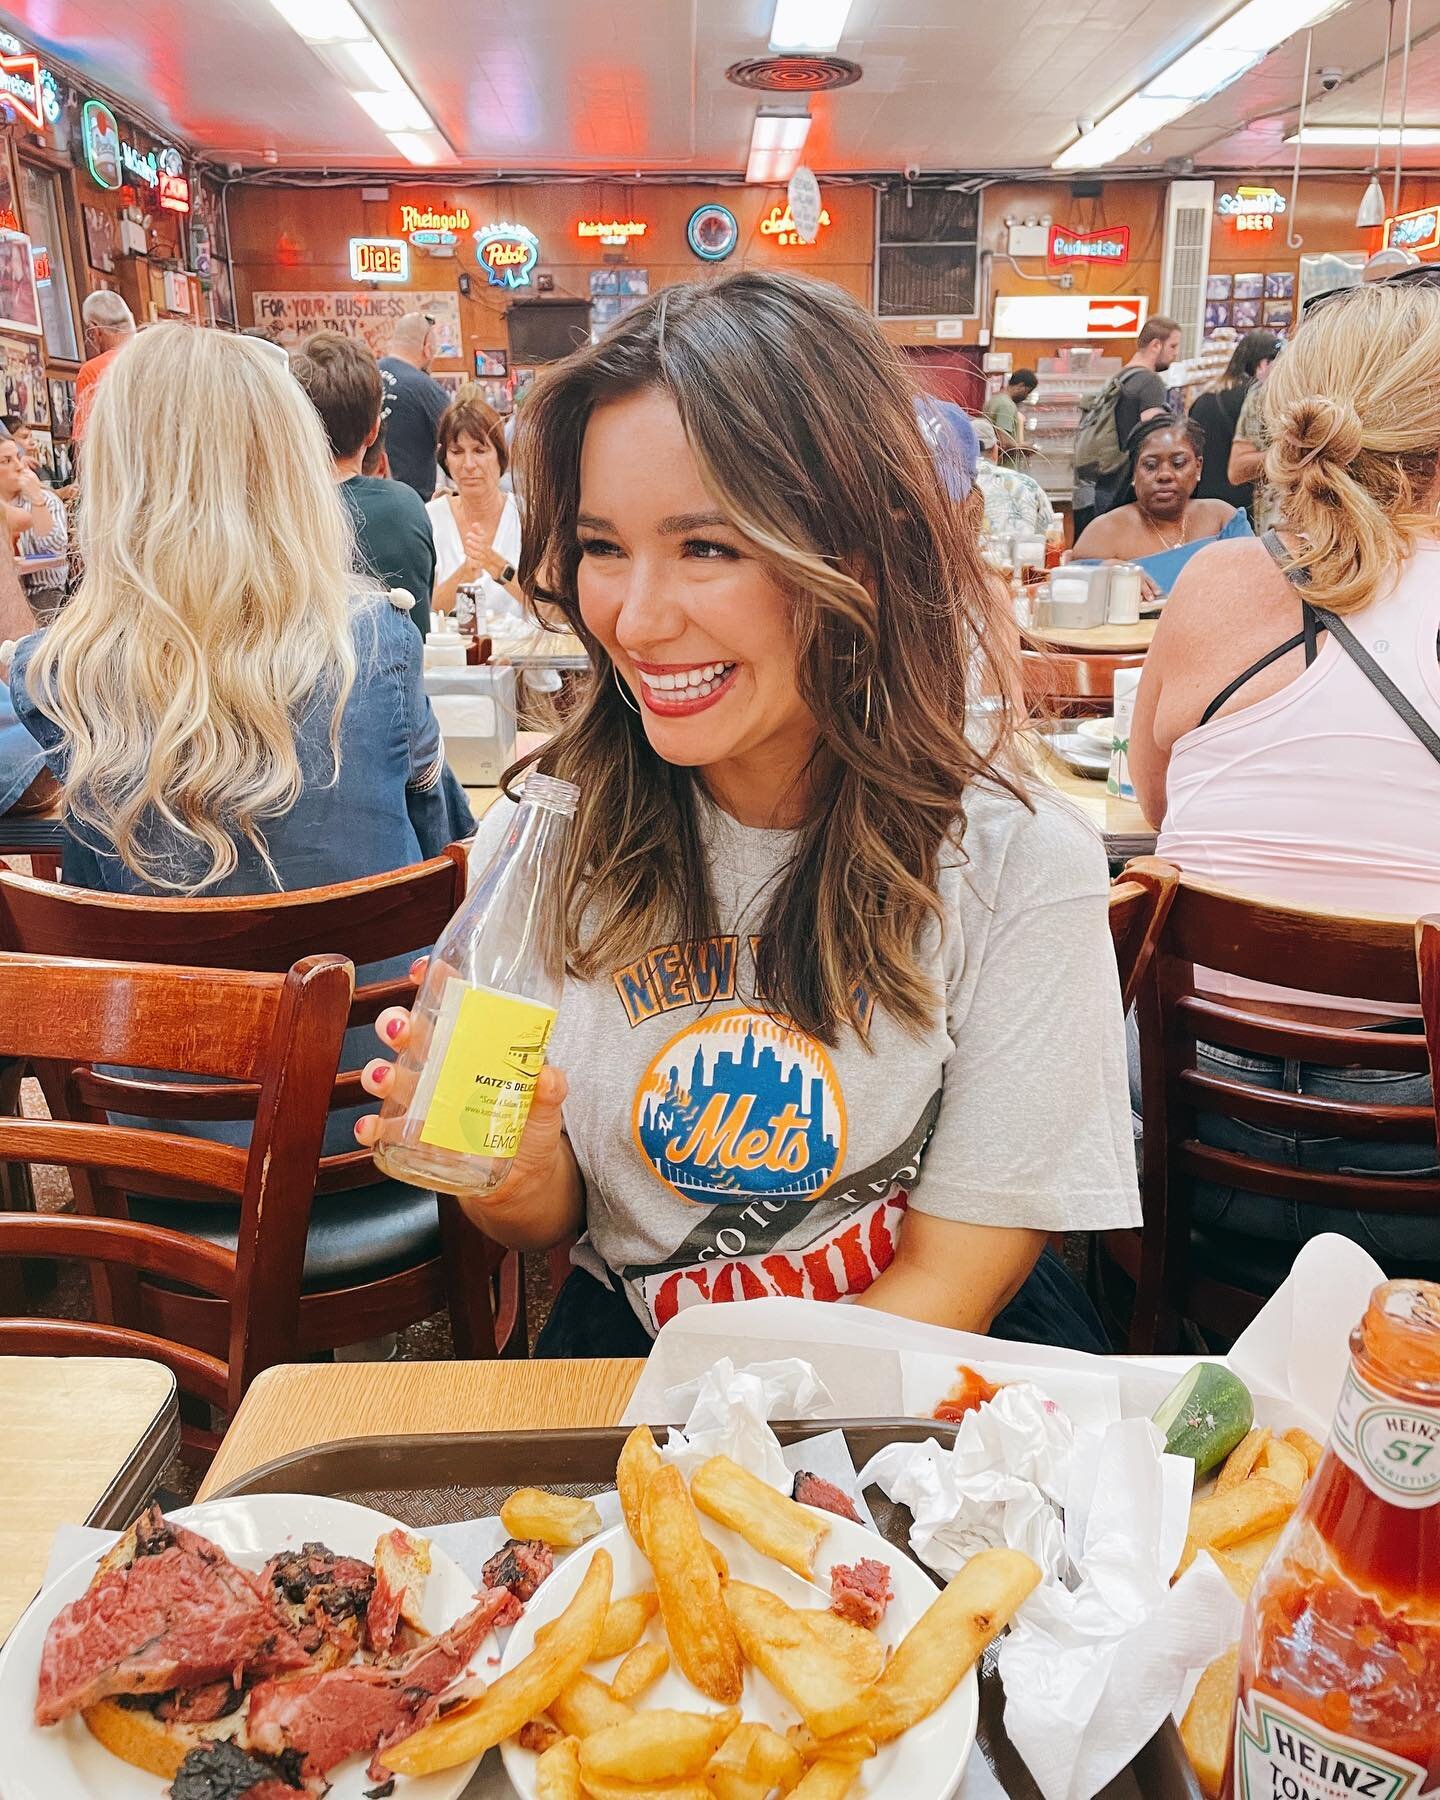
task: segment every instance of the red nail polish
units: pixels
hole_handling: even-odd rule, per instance
[[[403,1023],[398,1019],[392,1019],[386,1023],[385,1030],[386,1035],[392,1042],[399,1038]]]

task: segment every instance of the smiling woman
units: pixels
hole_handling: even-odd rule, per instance
[[[1009,768],[1013,625],[987,582],[971,526],[940,480],[916,423],[913,389],[872,319],[836,288],[752,272],[662,293],[536,383],[517,446],[528,504],[521,581],[531,600],[555,605],[587,644],[597,677],[538,765],[582,788],[565,879],[569,976],[545,1075],[511,1177],[467,1210],[500,1241],[530,1249],[585,1231],[540,1348],[558,1354],[633,1352],[682,1306],[772,1294],[841,1299],[972,1329],[1104,1348],[1085,1298],[1042,1247],[1047,1231],[1131,1225],[1138,1215],[1102,845],[1062,803],[1027,795]],[[483,867],[510,824],[501,805],[482,827],[472,860]],[[1063,1066],[1042,1048],[1060,1037],[1074,1053]],[[371,1065],[370,1091],[388,1092],[390,1076]]]

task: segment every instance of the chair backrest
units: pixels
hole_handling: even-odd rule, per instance
[[[228,1369],[234,1403],[260,1368],[295,1356],[301,1280],[314,1179],[352,993],[353,971],[344,957],[307,957],[282,975],[0,953],[0,1057],[23,1057],[37,1066],[50,1104],[50,1119],[0,1117],[0,1159],[65,1166],[83,1178],[99,1220],[36,1218],[0,1222],[0,1250],[31,1256],[81,1257],[184,1283],[230,1301]],[[202,1096],[216,1080],[240,1083],[254,1096],[248,1149],[159,1129],[112,1124],[107,1114],[119,1094],[124,1113],[168,1121],[197,1116],[183,1080],[150,1081],[142,1073],[107,1079],[97,1096],[90,1067],[97,1062],[200,1078]],[[125,1192],[189,1198],[199,1193],[240,1204],[239,1238],[234,1256],[196,1237],[140,1225],[126,1217]]]
[[[466,847],[455,845],[427,863],[342,884],[287,893],[232,897],[167,898],[121,896],[73,888],[0,871],[0,949],[43,955],[97,956],[132,961],[282,973],[303,956],[333,952],[360,967],[428,951],[463,900],[467,881]],[[416,989],[407,974],[357,985],[348,1020],[351,1026],[369,1025],[386,1006],[409,1003]],[[349,1148],[322,1159],[316,1191],[328,1193],[368,1185],[375,1180],[373,1159],[368,1151]],[[245,1117],[254,1108],[254,1094],[212,1084],[204,1095],[211,1119]],[[339,1072],[330,1101],[333,1109],[364,1103],[358,1067]],[[96,1075],[89,1085],[90,1098],[101,1101],[111,1078]],[[123,1110],[118,1093],[111,1093],[111,1110]]]
[[[1440,1071],[1440,914],[1420,918],[1416,925],[1416,950],[1421,996],[1422,1013],[1432,1071]],[[1437,1130],[1440,1130],[1440,1084],[1434,1084],[1436,1089]]]
[[[1113,708],[1114,677],[1117,671],[1143,668],[1144,656],[1056,651],[1026,646],[1021,653],[1025,697],[1032,707],[1066,716],[1103,715]]]
[[[1109,903],[1109,922],[1116,955],[1122,998],[1122,1010],[1128,1013],[1168,915],[1180,877],[1177,867],[1155,858],[1134,858],[1111,884]]]
[[[1413,922],[1375,917],[1347,917],[1244,897],[1186,877],[1179,883],[1149,968],[1142,975],[1137,999],[1142,1059],[1144,1241],[1132,1344],[1155,1340],[1164,1313],[1181,1308],[1200,1323],[1226,1330],[1239,1314],[1208,1320],[1184,1299],[1194,1183],[1203,1181],[1303,1206],[1440,1217],[1440,1177],[1300,1169],[1199,1141],[1197,1114],[1225,1117],[1274,1132],[1423,1146],[1437,1139],[1436,1107],[1333,1098],[1260,1087],[1198,1065],[1197,1044],[1292,1062],[1423,1075],[1432,1068],[1425,1038],[1409,1019],[1381,1029],[1281,1016],[1263,1002],[1222,996],[1205,983],[1204,970],[1298,991],[1294,1006],[1336,1018],[1335,998],[1371,1004],[1376,1017],[1398,1006],[1415,1007],[1422,997]]]

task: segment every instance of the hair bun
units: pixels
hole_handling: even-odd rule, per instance
[[[1324,395],[1307,395],[1291,404],[1276,423],[1275,440],[1282,448],[1286,462],[1295,468],[1321,460],[1351,463],[1363,449],[1363,427],[1358,413],[1348,401],[1336,400]]]

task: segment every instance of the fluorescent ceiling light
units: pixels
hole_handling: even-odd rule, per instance
[[[1400,145],[1401,133],[1398,127],[1385,127],[1381,133],[1373,126],[1323,126],[1307,125],[1302,132],[1289,134],[1285,141],[1293,146],[1297,141],[1304,145],[1339,148],[1344,147],[1372,148],[1379,141],[1382,146],[1393,148]],[[1423,147],[1440,145],[1440,127],[1406,125],[1403,132],[1404,147]]]
[[[434,129],[434,123],[428,112],[409,91],[355,91],[352,95],[383,132],[424,132]]]
[[[1109,163],[1234,81],[1288,38],[1336,9],[1339,0],[1251,0],[1100,120],[1094,129],[1066,148],[1051,164],[1057,170],[1095,168]]]
[[[777,0],[769,42],[770,52],[780,54],[833,52],[837,48],[845,28],[852,0]]]
[[[745,179],[750,184],[772,184],[788,181],[799,163],[812,121],[809,114],[780,114],[761,112],[755,117]]]
[[[438,163],[449,154],[449,144],[436,129],[423,132],[399,131],[387,133],[392,146],[409,161],[418,165],[427,166]]]
[[[351,91],[364,90],[388,92],[407,91],[407,84],[388,54],[372,37],[362,42],[315,46],[317,52]]]
[[[276,9],[299,35],[311,44],[324,43],[357,42],[369,38],[370,33],[348,0],[271,0]]]

